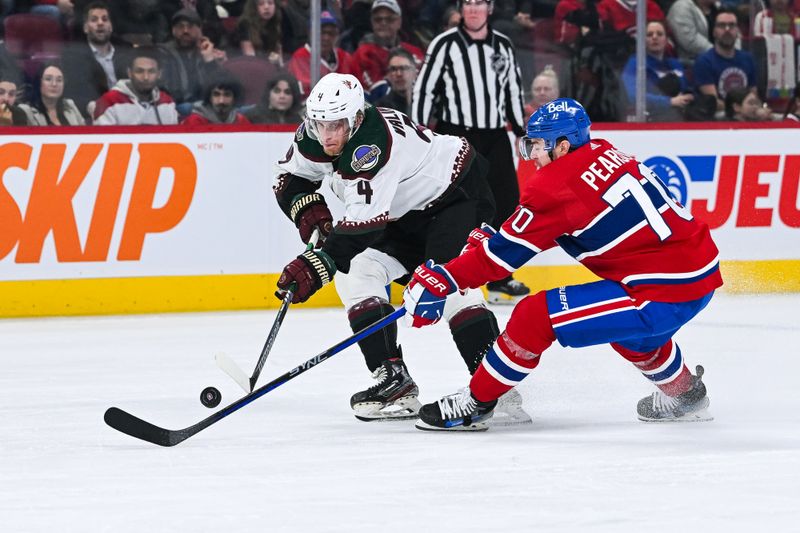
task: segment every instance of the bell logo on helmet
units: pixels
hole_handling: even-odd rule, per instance
[[[566,101],[561,101],[557,100],[547,104],[547,109],[549,113],[553,113],[561,111],[565,112],[570,111],[573,115],[577,110],[577,108],[570,108]]]

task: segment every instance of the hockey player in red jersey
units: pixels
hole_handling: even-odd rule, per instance
[[[609,343],[613,349],[636,366],[658,389],[637,404],[638,418],[645,421],[708,420],[708,399],[701,378],[703,370],[700,365],[692,376],[672,336],[707,305],[716,289],[722,285],[717,250],[706,224],[697,220],[670,196],[665,186],[651,170],[603,139],[590,139],[590,119],[577,101],[563,97],[541,107],[529,118],[526,136],[519,141],[522,157],[536,162],[538,170],[529,179],[518,207],[497,232],[487,227],[472,231],[466,252],[441,266],[430,261],[418,267],[403,296],[412,326],[420,327],[437,321],[447,296],[507,276],[544,250],[559,246],[602,279],[594,283],[556,288],[526,297],[515,308],[506,327],[482,361],[466,389],[421,407],[417,428],[431,430],[484,430],[500,395],[511,389],[536,368],[542,353],[556,340],[563,346],[579,347]]]

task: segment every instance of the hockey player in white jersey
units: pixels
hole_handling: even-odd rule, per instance
[[[458,255],[471,229],[493,217],[494,202],[486,181],[487,163],[464,138],[436,134],[413,123],[406,115],[392,109],[378,108],[365,104],[362,86],[354,76],[334,73],[324,76],[309,94],[306,119],[298,129],[285,158],[276,164],[274,190],[280,207],[295,224],[304,243],[318,229],[323,239],[320,247],[303,253],[285,267],[278,282],[279,293],[296,284],[293,302],[303,302],[336,276],[336,286],[354,332],[395,311],[387,299],[386,286],[394,280],[404,284],[415,267],[429,256],[442,263]],[[377,383],[351,397],[351,406],[359,420],[415,418],[420,407],[417,386],[407,371],[397,339],[397,326],[393,324],[359,342],[367,366]],[[470,372],[474,372],[499,332],[496,321],[479,290],[471,290],[450,299],[443,313],[456,345]],[[344,204],[344,217],[335,225],[323,195],[318,192],[324,182]]]

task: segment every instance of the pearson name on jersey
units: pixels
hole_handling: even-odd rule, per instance
[[[487,279],[500,279],[524,265],[540,252],[558,246],[601,278],[619,282],[632,297],[642,300],[676,302],[696,299],[721,286],[718,251],[704,222],[694,219],[686,209],[672,198],[663,182],[647,167],[601,139],[594,139],[571,153],[536,171],[527,183],[516,211],[495,235],[481,246],[451,261],[447,267],[461,288],[481,286]]]

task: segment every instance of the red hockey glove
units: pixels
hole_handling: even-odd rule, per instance
[[[467,253],[466,252],[482,245],[483,242],[491,238],[496,232],[494,228],[486,223],[482,223],[480,228],[476,228],[471,231],[468,237],[466,245],[462,248],[461,254]]]
[[[434,264],[432,260],[428,260],[425,264],[417,267],[410,282],[404,291],[404,299],[403,304],[407,311],[403,319],[405,324],[414,327],[421,327],[439,322],[443,314],[447,296],[457,291],[458,286],[448,271],[442,265]]]
[[[333,230],[333,219],[330,211],[322,195],[315,193],[297,195],[293,200],[290,209],[290,213],[291,217],[299,231],[300,237],[304,243],[308,243],[315,229],[319,229],[320,235],[320,246],[325,239]]]
[[[321,250],[308,250],[285,266],[277,283],[278,289],[275,294],[279,299],[283,299],[286,291],[292,288],[294,293],[291,303],[298,303],[305,302],[317,291],[332,280],[336,272],[336,267],[332,258]]]

